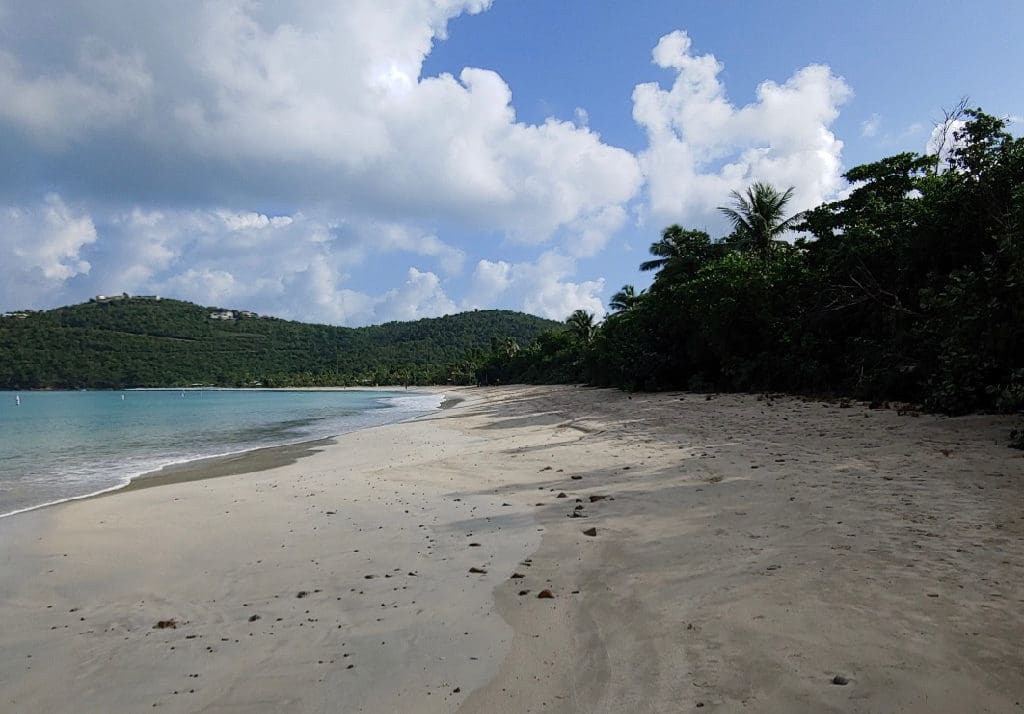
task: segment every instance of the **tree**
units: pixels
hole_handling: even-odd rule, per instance
[[[578,309],[572,313],[566,321],[569,330],[582,344],[588,344],[592,341],[596,328],[593,314],[581,309]]]
[[[520,347],[517,340],[513,337],[507,337],[505,343],[505,351],[508,358],[511,359],[515,357],[520,351]]]
[[[793,186],[781,193],[771,185],[765,182],[754,182],[743,195],[736,191],[731,192],[732,200],[731,205],[717,208],[732,222],[734,238],[740,247],[758,254],[762,258],[767,258],[773,247],[776,238],[793,228],[794,224],[801,218],[800,214],[783,219],[786,206],[791,199],[794,191]]]
[[[613,312],[624,312],[634,307],[640,297],[636,292],[633,285],[627,284],[612,296],[609,306]]]
[[[698,230],[688,230],[674,224],[662,230],[661,239],[650,246],[650,252],[657,258],[642,263],[639,268],[644,271],[658,270],[651,291],[656,291],[666,286],[680,283],[693,278],[703,266],[727,253],[728,246],[722,242],[713,242],[706,232]]]
[[[660,240],[650,245],[649,252],[656,258],[641,263],[640,271],[658,271],[673,263],[701,257],[711,243],[710,238],[705,231],[687,230],[677,224],[673,224],[663,229]]]

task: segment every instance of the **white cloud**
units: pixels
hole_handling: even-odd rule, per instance
[[[877,136],[881,125],[881,116],[877,113],[873,113],[870,117],[861,124],[861,136],[864,137],[869,138]]]
[[[37,141],[50,150],[64,148],[69,140],[77,138],[90,129],[124,123],[137,112],[151,89],[152,79],[139,56],[121,54],[95,38],[82,38],[73,68],[35,74],[27,71],[11,52],[0,51],[0,119],[5,119],[24,129]]]
[[[89,216],[71,208],[56,194],[49,194],[40,204],[30,207],[12,207],[0,208],[0,253],[5,257],[0,263],[0,301],[12,307],[33,308],[43,306],[54,292],[61,290],[67,281],[89,273],[92,266],[83,257],[83,249],[97,240],[97,232]]]
[[[767,80],[757,87],[755,102],[738,108],[729,102],[719,76],[724,66],[711,54],[694,55],[690,37],[682,30],[663,36],[652,53],[656,65],[677,72],[671,89],[665,90],[655,83],[637,85],[633,94],[633,117],[647,131],[649,146],[639,157],[647,182],[648,208],[661,222],[676,221],[693,224],[720,223],[714,209],[725,202],[730,191],[740,189],[757,180],[766,180],[778,186],[796,188],[791,208],[796,211],[816,205],[841,188],[841,143],[828,128],[838,115],[838,108],[851,94],[850,88],[826,66],[812,65],[802,68],[782,84]]]
[[[374,314],[378,321],[397,320],[411,320],[423,317],[434,317],[457,312],[456,306],[447,296],[441,286],[439,277],[431,272],[422,272],[414,268],[409,268],[407,281],[400,287],[389,291],[374,304]]]
[[[58,7],[45,11],[20,6],[8,32],[17,33],[19,21],[38,32],[59,16],[69,17],[38,58],[34,46],[0,56],[0,117],[60,146],[58,139],[101,140],[96,131],[116,125],[119,138],[133,146],[131,156],[109,156],[100,184],[118,181],[117,162],[134,159],[132,180],[123,180],[122,194],[160,177],[169,156],[202,192],[231,192],[242,203],[257,204],[266,196],[297,205],[312,203],[335,216],[436,221],[474,230],[499,230],[523,242],[541,243],[570,224],[599,220],[609,207],[624,206],[639,190],[642,176],[631,153],[603,143],[597,134],[570,121],[550,120],[537,126],[517,121],[509,85],[494,71],[469,67],[455,75],[422,76],[423,62],[454,16],[487,10],[490,0],[416,0],[398,3],[367,0],[332,3],[302,0],[148,3],[127,7],[115,23],[101,4],[87,8],[58,0]]]
[[[943,162],[947,162],[952,151],[962,142],[958,142],[956,136],[957,132],[961,131],[966,124],[964,120],[955,119],[946,123],[936,124],[931,131],[924,150],[926,155],[938,155]]]
[[[601,297],[605,284],[604,279],[576,282],[569,279],[576,274],[575,260],[554,251],[547,251],[532,262],[510,263],[503,261],[480,260],[472,276],[472,286],[463,307],[467,309],[490,306],[500,301],[530,313],[561,321],[577,309],[583,309],[600,317],[606,312]]]

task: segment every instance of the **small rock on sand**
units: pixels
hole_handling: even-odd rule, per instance
[[[559,499],[566,498],[567,498],[567,494],[563,492],[561,492],[555,497]]]
[[[254,614],[248,618],[248,622],[253,622],[257,621],[261,619],[261,616],[258,614]]]
[[[590,494],[589,499],[591,503],[603,500],[607,498],[607,496],[603,495],[591,495]]]
[[[540,599],[553,599],[555,594],[549,589],[544,589],[538,593],[537,598]]]
[[[836,674],[831,681],[833,683],[831,684],[843,686],[848,684],[849,680],[845,677],[841,675]]]
[[[470,574],[471,573],[476,574],[486,574],[487,570],[474,566],[469,569]]]
[[[571,478],[573,480],[578,480],[582,479],[582,476],[580,475],[571,475],[570,479]]]
[[[583,531],[583,534],[589,536],[595,536],[597,535],[597,531],[596,527],[592,527]]]
[[[154,629],[176,629],[178,625],[177,619],[172,618],[170,619],[158,621],[155,626],[154,624]]]

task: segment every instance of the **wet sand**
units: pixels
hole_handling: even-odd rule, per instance
[[[949,419],[786,398],[673,394],[643,395],[565,387],[507,387],[466,391],[463,401],[428,419],[371,429],[302,447],[164,474],[165,483],[0,520],[0,710],[15,712],[275,712],[551,712],[692,711],[825,712],[1014,712],[1024,697],[1024,454],[1004,447],[1009,420],[983,416]]]

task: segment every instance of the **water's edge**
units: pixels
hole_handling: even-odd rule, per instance
[[[297,442],[263,446],[173,462],[159,468],[130,476],[122,483],[88,493],[54,500],[0,514],[0,522],[18,515],[33,512],[76,501],[108,496],[124,492],[160,486],[263,471],[292,464],[305,457],[321,451],[323,447],[336,443],[337,438],[350,433],[423,418],[454,406],[463,401],[462,397],[448,397],[444,396],[438,406],[424,413],[403,419],[365,426],[341,432],[335,435]],[[379,391],[367,389],[362,391]]]

